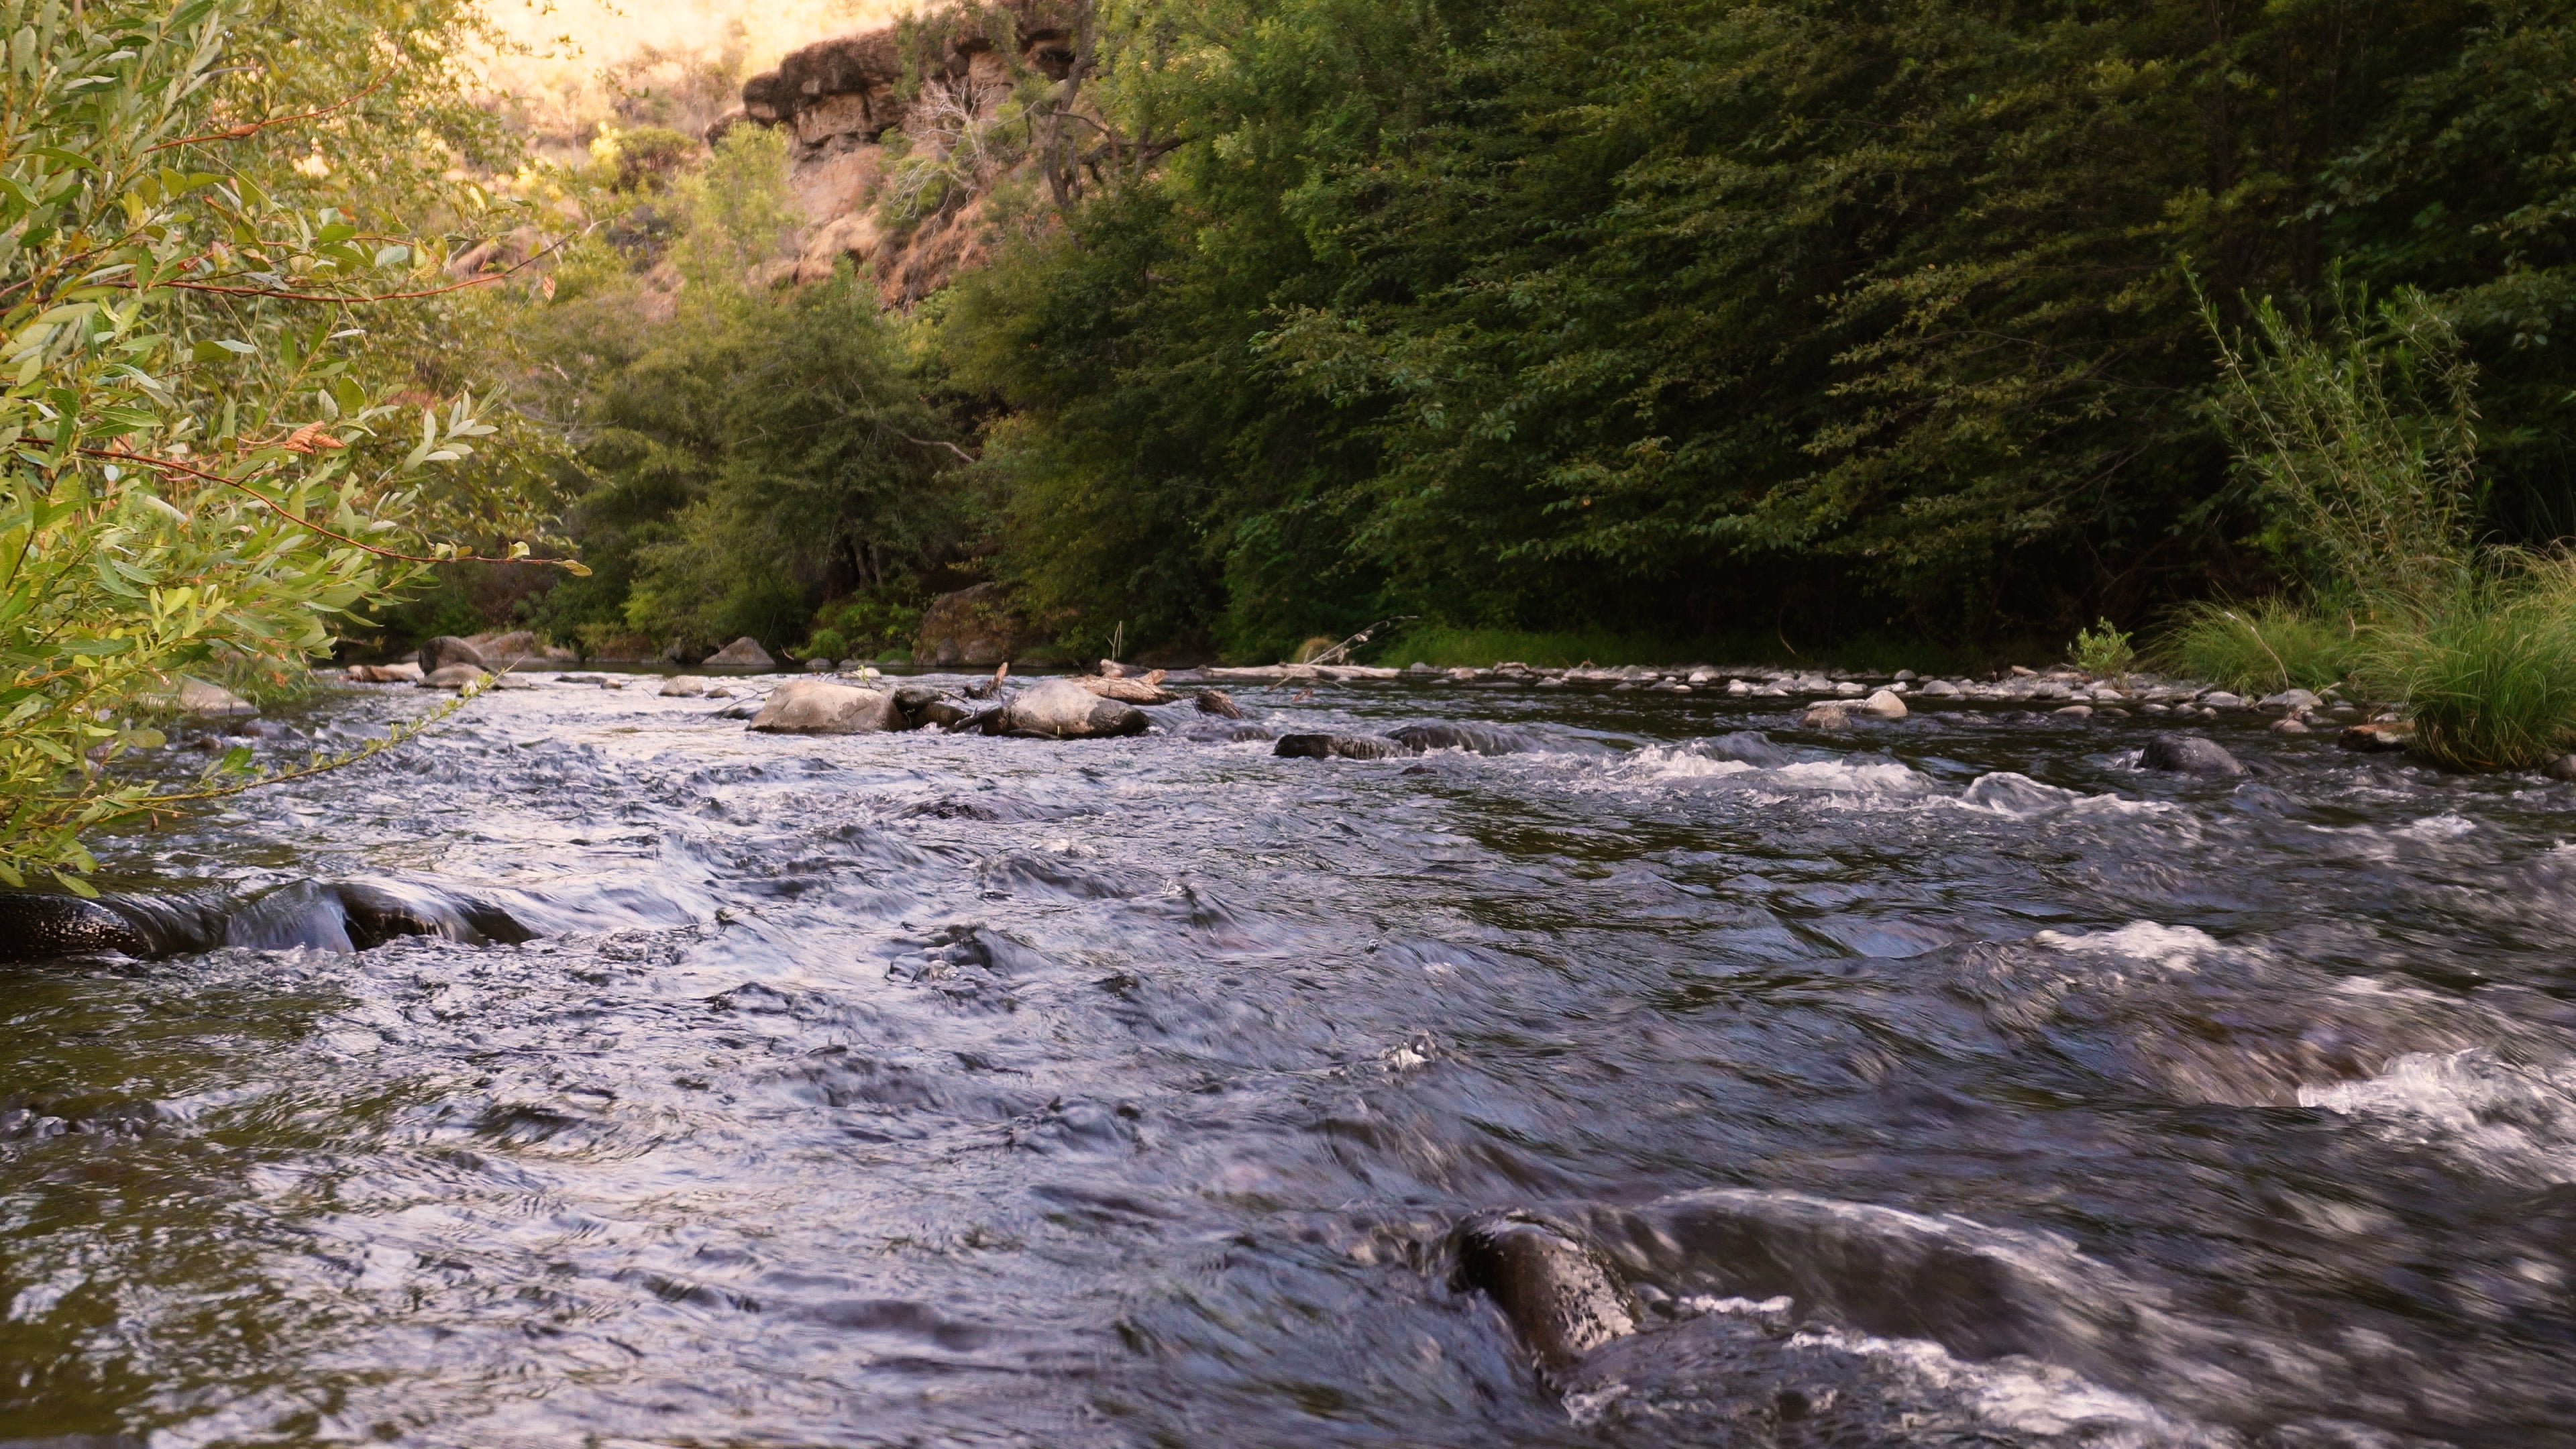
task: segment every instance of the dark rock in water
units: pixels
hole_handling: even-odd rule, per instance
[[[1394,740],[1379,737],[1302,733],[1281,736],[1273,753],[1281,758],[1338,758],[1360,760],[1384,759],[1409,752]]]
[[[2543,773],[2551,779],[2567,782],[2576,781],[2576,753],[2559,757],[2543,767]]]
[[[1738,730],[1714,737],[1701,743],[1697,751],[1713,759],[1734,761],[1762,769],[1778,768],[1792,762],[1793,757],[1787,750],[1771,741],[1766,734],[1757,730]]]
[[[1527,738],[1518,732],[1496,727],[1438,722],[1403,726],[1389,732],[1390,737],[1412,752],[1419,753],[1444,749],[1454,749],[1482,755],[1499,755],[1522,752],[1532,747]]]
[[[437,636],[423,643],[416,656],[423,677],[436,674],[440,669],[455,665],[467,665],[478,671],[487,671],[491,667],[478,650],[464,639],[452,636]]]
[[[0,896],[0,962],[17,963],[96,953],[114,952],[139,957],[151,954],[149,938],[130,921],[101,903],[67,895],[13,893]]]
[[[2223,747],[2205,737],[2172,733],[2160,733],[2150,737],[2142,752],[2140,763],[2146,769],[2213,777],[2235,777],[2249,774],[2247,768]]]
[[[1497,1215],[1467,1219],[1451,1235],[1456,1259],[1453,1287],[1483,1292],[1499,1306],[1544,1370],[1563,1371],[1596,1347],[1637,1331],[1636,1314],[1604,1264],[1572,1238],[1535,1222]]]
[[[1220,690],[1209,688],[1197,691],[1195,695],[1196,708],[1200,713],[1219,716],[1230,719],[1243,719],[1243,713],[1227,693]]]
[[[367,950],[403,936],[436,936],[471,945],[495,943],[513,944],[533,939],[536,933],[496,904],[457,894],[393,882],[305,882],[281,888],[238,910],[223,923],[222,945],[274,951],[302,947],[338,952]]]
[[[2339,732],[2338,741],[2342,748],[2362,752],[2403,752],[2412,743],[2413,726],[2403,721],[2371,721],[2351,725]]]
[[[974,718],[976,713],[960,702],[931,687],[919,685],[907,685],[895,689],[893,698],[905,728],[951,728]]]
[[[758,671],[770,671],[776,668],[775,660],[757,640],[749,636],[743,636],[733,641],[702,661],[708,666],[749,668]]]

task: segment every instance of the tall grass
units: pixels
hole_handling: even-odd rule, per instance
[[[2313,334],[2293,326],[2268,300],[2255,309],[2251,337],[2232,337],[2209,315],[2220,350],[2222,411],[2241,464],[2273,516],[2266,540],[2308,583],[2305,597],[2237,607],[2206,603],[2183,611],[2158,645],[2158,655],[2178,668],[2243,690],[2322,686],[2348,676],[2369,691],[2401,699],[2415,726],[2413,749],[2435,762],[2463,769],[2531,768],[2576,747],[2576,557],[2475,547],[2472,534],[2484,502],[2476,467],[2474,374],[2451,327],[2420,294],[2404,293],[2368,314],[2344,304]]]
[[[2455,768],[2489,770],[2534,768],[2576,748],[2576,562],[2563,555],[2535,556],[2504,554],[2488,559],[2489,574],[2464,584],[2458,594],[2398,625],[2383,626],[2369,633],[2363,671],[2373,684],[2403,699],[2415,725],[2414,748],[2426,757]]]
[[[2180,675],[2207,680],[2242,694],[2263,694],[2294,687],[2320,691],[2343,680],[2360,664],[2365,649],[2359,624],[2349,616],[2333,619],[2316,610],[2273,597],[2248,604],[2197,603],[2180,610],[2150,656],[2158,665]]]

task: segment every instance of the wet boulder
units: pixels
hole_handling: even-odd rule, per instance
[[[1882,719],[1902,719],[1909,712],[1902,697],[1892,690],[1882,688],[1871,693],[1860,706],[1863,712]]]
[[[417,683],[425,676],[417,661],[403,661],[398,663],[378,665],[352,665],[346,669],[345,676],[350,682],[367,683]]]
[[[892,695],[824,680],[802,679],[780,686],[752,716],[748,727],[755,732],[838,734],[886,731],[904,727]]]
[[[1495,1214],[1468,1219],[1453,1232],[1451,1242],[1456,1264],[1451,1283],[1459,1291],[1480,1291],[1496,1303],[1543,1369],[1561,1373],[1597,1347],[1638,1331],[1637,1315],[1603,1262],[1572,1237],[1535,1222]]]
[[[1523,752],[1532,747],[1526,737],[1514,731],[1496,727],[1434,722],[1403,726],[1389,732],[1389,737],[1414,754],[1449,749],[1482,755],[1499,755]]]
[[[893,691],[895,706],[903,721],[902,728],[952,728],[970,719],[974,712],[965,705],[936,689],[919,685],[905,685]]]
[[[2210,777],[2235,777],[2249,774],[2247,768],[2222,746],[2202,736],[2173,733],[2159,733],[2150,737],[2141,754],[2140,764],[2144,769]]]
[[[436,636],[423,643],[418,650],[417,663],[423,677],[433,675],[444,668],[456,665],[469,665],[480,672],[491,667],[482,654],[467,640],[453,636]]]
[[[748,668],[758,671],[768,671],[775,668],[775,660],[755,639],[745,636],[735,640],[704,660],[705,665],[732,668]]]
[[[110,952],[140,957],[149,954],[149,944],[143,932],[123,916],[102,904],[73,896],[25,893],[0,894],[0,962],[32,962],[68,956]]]
[[[701,697],[708,693],[710,681],[703,676],[677,675],[664,680],[657,692],[660,697]]]
[[[1226,692],[1211,688],[1197,690],[1194,699],[1198,713],[1238,720],[1244,718],[1243,712]]]
[[[1177,695],[1161,687],[1166,671],[1157,669],[1142,677],[1104,676],[1079,677],[1074,681],[1096,696],[1134,704],[1162,704],[1176,700]]]
[[[2350,725],[2339,733],[2338,741],[2342,748],[2362,752],[2397,752],[2407,749],[2413,737],[2413,726],[2403,721],[2373,721]]]
[[[1807,729],[1836,730],[1848,729],[1852,722],[1852,706],[1837,702],[1812,705],[1800,713],[1798,723]]]
[[[1150,723],[1142,711],[1127,703],[1096,695],[1074,680],[1054,677],[1013,697],[985,724],[988,733],[1057,739],[1102,738],[1142,734]]]
[[[479,665],[460,663],[452,663],[427,673],[419,682],[420,687],[459,690],[488,677],[488,671]]]
[[[1360,736],[1317,733],[1300,733],[1280,736],[1272,753],[1280,758],[1335,758],[1361,760],[1385,759],[1412,752],[1395,740],[1376,736]]]

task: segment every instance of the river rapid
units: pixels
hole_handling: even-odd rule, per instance
[[[1826,735],[1797,727],[1797,701],[1411,680],[1236,690],[1255,725],[1362,733],[1430,719],[1514,727],[1525,752],[1289,760],[1178,703],[1142,738],[1067,743],[935,734],[754,735],[715,702],[539,679],[385,757],[102,849],[109,888],[248,903],[225,949],[0,967],[0,1445],[1451,1445],[2510,1446],[2576,1443],[2576,788],[2525,775],[2466,779],[2225,718],[2202,727],[2262,773],[2210,781],[2140,771],[2148,723],[1955,705]],[[1631,1329],[1548,1364],[1461,1268],[1458,1225],[1498,1212],[1545,1224],[1609,1282]],[[516,923],[345,950],[327,895],[349,884]],[[329,744],[426,708],[418,689],[338,689],[285,719]]]

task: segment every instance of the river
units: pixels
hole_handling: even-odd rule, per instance
[[[1283,759],[1176,704],[1145,738],[1069,743],[937,734],[754,735],[706,701],[556,682],[486,695],[431,737],[371,762],[102,847],[102,886],[259,899],[235,938],[316,945],[13,965],[0,1038],[0,1444],[817,1445],[2532,1445],[2576,1442],[2576,846],[2576,788],[2521,775],[2463,779],[2224,717],[2206,728],[2261,773],[2214,782],[2139,770],[2148,723],[1956,705],[1827,735],[1796,727],[1796,701],[1432,681],[1237,690],[1270,729],[1373,731],[1424,719],[1511,725],[1534,749],[1365,761]],[[1457,1225],[1496,1212],[1542,1221],[1604,1267],[1636,1330],[1542,1372],[1496,1303],[1458,1277]],[[407,936],[351,953],[312,922],[320,888],[348,882],[501,912],[518,944]],[[339,742],[426,707],[420,690],[344,688],[283,718]]]

